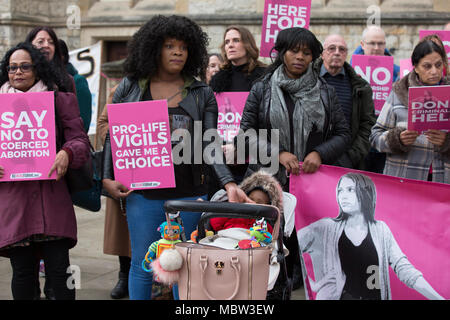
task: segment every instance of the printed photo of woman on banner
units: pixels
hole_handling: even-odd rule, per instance
[[[445,242],[445,228],[439,224],[448,225],[448,214],[450,207],[448,200],[441,202],[450,190],[446,184],[428,183],[339,168],[322,166],[317,173],[310,175],[300,175],[291,182],[291,191],[297,198],[296,220],[297,236],[302,255],[302,266],[304,270],[306,296],[310,299],[323,300],[369,300],[402,299],[425,299],[442,300],[444,295],[449,293],[448,268],[450,263],[448,249],[435,247]],[[422,211],[427,204],[422,200],[430,193],[429,201],[433,201],[432,210]],[[319,193],[324,194],[319,204],[316,197]],[[422,190],[426,193],[421,195],[417,192]],[[425,216],[429,220],[423,223]]]

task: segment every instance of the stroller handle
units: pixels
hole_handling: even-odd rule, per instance
[[[198,226],[198,235],[199,239],[204,238],[206,234],[205,229],[205,223],[211,218],[217,217],[240,218],[247,218],[251,219],[260,218],[264,218],[275,227],[273,237],[275,240],[278,236],[277,222],[279,223],[279,211],[276,207],[267,205],[248,204],[238,203],[201,201],[189,200],[170,200],[165,202],[164,207],[166,213],[175,213],[179,211],[205,212],[201,217]]]

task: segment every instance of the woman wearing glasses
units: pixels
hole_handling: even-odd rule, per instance
[[[80,168],[89,156],[89,141],[82,124],[75,94],[58,91],[61,82],[59,75],[41,52],[28,43],[20,43],[6,53],[1,63],[0,93],[13,93],[55,91],[55,116],[59,118],[56,131],[57,153],[49,174],[56,172],[57,176],[56,180],[6,182],[0,183],[0,221],[0,255],[9,257],[12,265],[13,275],[11,287],[13,298],[21,300],[34,300],[38,284],[36,277],[39,260],[42,256],[46,265],[46,275],[51,281],[56,299],[75,299],[75,290],[67,288],[67,280],[70,274],[66,272],[69,265],[69,249],[75,246],[77,241],[76,230],[76,220],[71,198],[64,177],[68,168]],[[4,177],[8,169],[0,166],[0,182]],[[64,137],[60,136],[58,132],[64,132]]]

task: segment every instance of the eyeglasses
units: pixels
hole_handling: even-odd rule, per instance
[[[384,47],[386,44],[386,42],[366,42],[365,41],[366,45],[373,47],[377,46],[380,47]]]
[[[12,74],[16,73],[19,68],[24,73],[30,72],[33,69],[34,65],[32,64],[24,64],[20,65],[11,65],[6,67],[8,73]]]
[[[331,45],[326,48],[326,51],[331,54],[332,53],[334,53],[338,48],[338,52],[341,54],[345,54],[348,50],[346,47],[340,46]]]

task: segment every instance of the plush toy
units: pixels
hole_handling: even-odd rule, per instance
[[[147,272],[151,272],[153,271],[150,265],[154,261],[159,258],[164,251],[169,249],[173,249],[173,247],[176,243],[181,242],[180,237],[183,227],[179,224],[173,221],[171,221],[169,226],[168,222],[163,222],[157,230],[161,233],[161,239],[152,243],[149,247],[144,259],[142,262],[142,268]]]
[[[197,242],[198,234],[198,229],[194,230],[191,234],[190,239],[192,242],[197,243],[198,241]],[[214,235],[214,233],[213,231],[205,230],[206,231],[205,234],[206,237],[209,237]]]
[[[248,231],[251,237],[250,239],[241,240],[238,244],[238,248],[243,249],[255,248],[269,245],[272,241],[272,237],[271,233],[267,231],[267,225],[263,218],[260,220],[256,221],[254,225]]]

